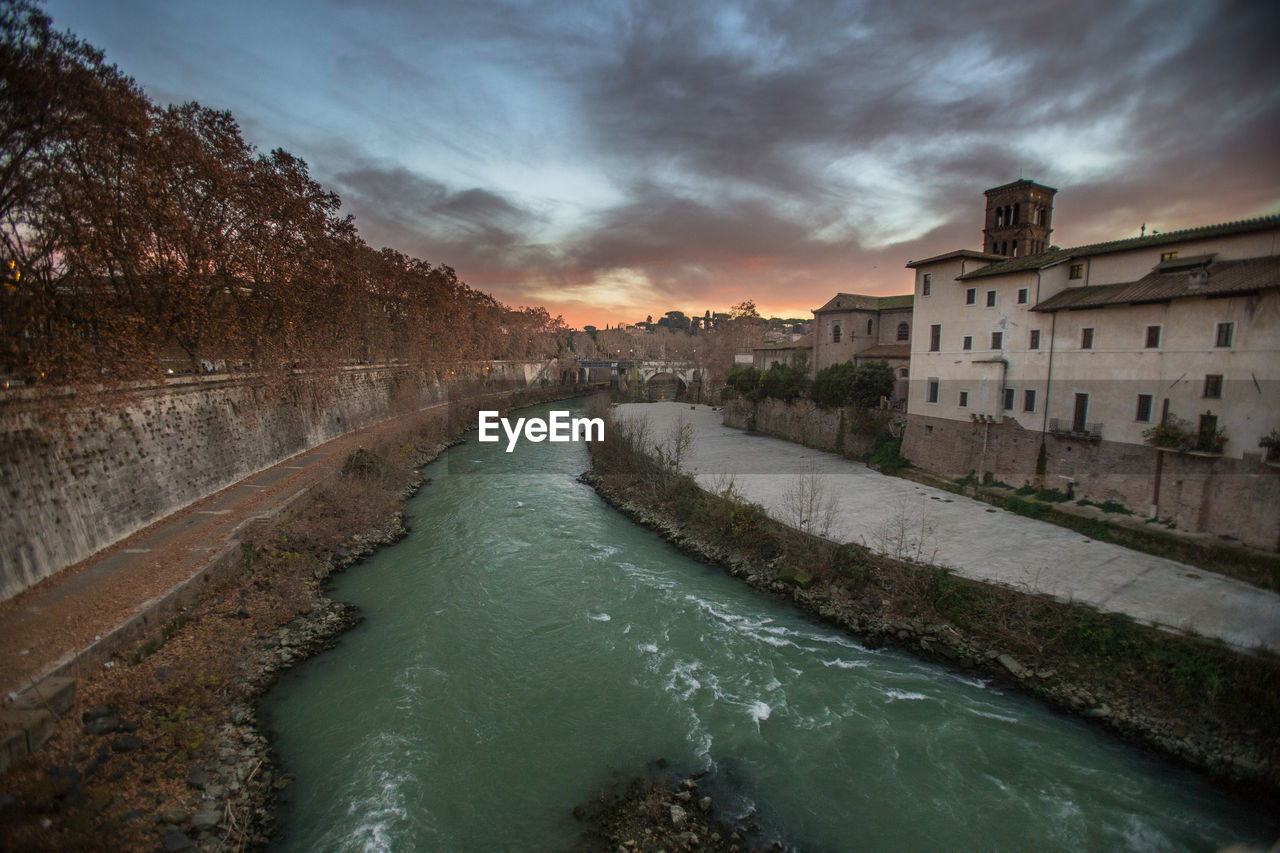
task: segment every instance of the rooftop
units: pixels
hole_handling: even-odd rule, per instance
[[[1202,264],[1189,268],[1185,266],[1162,269],[1162,263],[1138,281],[1098,286],[1068,288],[1039,303],[1032,310],[1043,312],[1100,308],[1115,305],[1165,302],[1173,299],[1200,296],[1224,296],[1242,294],[1280,287],[1280,257],[1274,256],[1241,260],[1213,262],[1206,255]]]
[[[861,361],[869,358],[874,359],[882,359],[895,358],[906,359],[911,357],[911,345],[907,343],[895,343],[874,346],[855,354],[855,358]]]
[[[1057,189],[1039,183],[1028,179],[1019,179],[1019,180],[985,190],[983,194],[988,194],[1005,190],[1021,186],[1036,186],[1050,191],[1056,193]]]
[[[938,262],[957,258],[999,261],[1005,260],[1006,256],[976,250],[960,249],[916,261],[911,261],[904,265],[908,268],[914,268]]]
[[[878,298],[878,310],[884,310],[912,308],[914,301],[914,294],[902,294],[904,295],[884,296]]]
[[[906,308],[913,307],[914,294],[905,294],[889,296],[876,296],[846,293],[841,292],[836,294],[833,298],[821,307],[812,311],[816,314],[827,312],[855,310],[872,311]]]
[[[1280,215],[1272,215],[1257,218],[1118,240],[1084,245],[1067,249],[1053,248],[1046,252],[1001,260],[960,276],[957,280],[967,280],[1030,270],[1043,269],[1073,259],[1160,246],[1194,240],[1238,235],[1280,228]]]

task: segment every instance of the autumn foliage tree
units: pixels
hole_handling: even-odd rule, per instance
[[[541,358],[555,354],[567,339],[567,328],[541,308],[512,309],[462,283],[453,269],[364,244],[336,195],[311,178],[305,162],[282,150],[261,153],[245,140],[232,114],[191,103],[160,108],[96,50],[70,34],[54,32],[50,18],[29,0],[0,0],[0,244],[4,275],[0,321],[0,372],[35,381],[83,384],[156,377],[169,365],[196,371],[203,361],[242,367],[263,378],[286,373],[299,363],[316,372],[354,362],[445,363],[468,359]]]

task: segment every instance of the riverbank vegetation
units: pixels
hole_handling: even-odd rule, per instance
[[[569,338],[568,327],[541,308],[512,309],[463,283],[451,268],[365,244],[336,194],[313,179],[303,161],[281,149],[261,153],[245,140],[233,114],[193,103],[159,106],[97,50],[68,33],[58,32],[36,3],[18,0],[0,7],[0,156],[0,377],[7,386],[37,383],[69,385],[84,389],[134,380],[153,381],[170,372],[244,371],[266,385],[282,382],[298,367],[323,377],[345,364],[400,361],[444,365],[461,360],[538,359],[554,356]]]
[[[271,802],[289,782],[272,763],[266,735],[257,728],[255,701],[285,670],[331,644],[359,618],[353,608],[325,596],[324,579],[404,534],[400,504],[424,482],[419,470],[475,420],[478,409],[506,409],[564,396],[560,388],[532,388],[488,397],[477,396],[403,420],[348,456],[342,468],[319,483],[285,516],[250,530],[242,541],[238,570],[203,591],[198,601],[133,649],[121,649],[106,666],[76,673],[76,703],[42,750],[24,757],[0,779],[0,850],[110,850],[202,849],[231,851],[263,848],[271,834]]]
[[[665,436],[651,436],[642,420],[609,424],[605,442],[592,445],[592,481],[603,495],[637,520],[660,530],[680,546],[721,565],[756,586],[792,598],[802,606],[874,644],[896,644],[933,660],[998,676],[1055,705],[1094,720],[1130,738],[1203,769],[1218,778],[1273,792],[1280,790],[1280,658],[1262,651],[1242,652],[1214,640],[1139,624],[1126,616],[1007,587],[967,580],[932,564],[934,535],[926,510],[906,507],[874,537],[875,552],[859,545],[834,543],[805,532],[797,517],[790,527],[771,520],[760,506],[744,501],[728,478],[706,491],[680,467],[680,428]],[[799,480],[794,503],[821,518],[820,483]]]
[[[884,360],[855,366],[851,361],[824,367],[810,379],[810,368],[804,350],[799,350],[791,363],[775,362],[764,371],[748,365],[734,365],[727,374],[726,385],[731,392],[754,401],[770,398],[786,402],[807,398],[826,408],[849,406],[865,409],[877,407],[882,399],[892,395],[896,381],[893,371]]]

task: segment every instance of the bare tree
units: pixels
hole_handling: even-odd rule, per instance
[[[666,439],[655,448],[657,460],[664,471],[670,476],[674,477],[684,473],[684,464],[694,439],[694,429],[682,412],[673,423]]]
[[[811,464],[805,472],[795,477],[782,496],[782,507],[784,518],[789,525],[803,532],[826,538],[834,522],[837,508],[835,496],[829,492],[816,467]]]
[[[917,505],[904,497],[897,505],[892,516],[876,528],[871,534],[872,546],[875,550],[899,560],[930,565],[934,560],[938,549],[935,533],[937,520],[928,512],[924,497]]]

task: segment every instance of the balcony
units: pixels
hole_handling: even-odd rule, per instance
[[[1077,428],[1077,424],[1071,419],[1050,418],[1049,423],[1049,431],[1053,434],[1061,437],[1082,439],[1092,441],[1100,441],[1102,437],[1103,423],[1086,423],[1083,430]]]

